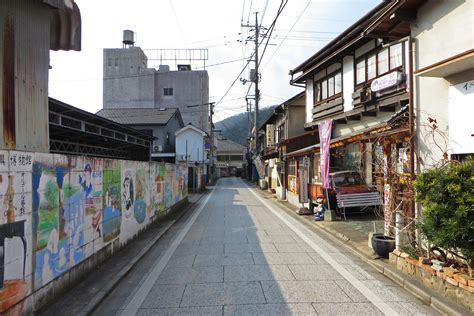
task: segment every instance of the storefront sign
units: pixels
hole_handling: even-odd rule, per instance
[[[306,203],[309,201],[308,198],[308,179],[309,181],[308,173],[308,169],[306,168],[301,168],[298,170],[299,176],[299,202],[302,203]]]
[[[266,127],[266,147],[270,147],[274,146],[274,136],[275,126],[272,124],[267,124]]]
[[[330,144],[332,124],[332,119],[331,119],[320,122],[319,125],[320,149],[321,159],[321,173],[322,187],[326,189],[329,188],[329,170],[330,148]]]
[[[396,85],[400,82],[401,74],[400,72],[396,71],[394,71],[376,79],[372,81],[371,86],[371,90],[372,92],[376,92],[392,86]]]

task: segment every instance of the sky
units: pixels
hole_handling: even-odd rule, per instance
[[[123,29],[135,31],[135,45],[145,49],[190,48],[208,49],[208,59],[205,65],[209,75],[210,102],[216,102],[214,122],[232,115],[247,111],[245,99],[250,84],[242,84],[240,78],[249,79],[249,68],[254,68],[253,61],[245,68],[248,59],[254,51],[254,42],[245,39],[252,39],[254,28],[241,26],[255,24],[255,11],[262,29],[269,28],[276,19],[276,23],[265,52],[261,58],[260,105],[264,107],[279,104],[300,92],[301,88],[290,86],[289,71],[306,60],[378,4],[382,0],[289,0],[280,15],[276,17],[281,1],[276,0],[76,0],[82,15],[82,50],[78,52],[52,52],[50,57],[49,92],[50,96],[77,107],[94,113],[102,108],[102,78],[103,48],[122,48]],[[160,62],[149,60],[148,67],[158,67]],[[204,66],[202,62],[194,62],[193,70]],[[259,47],[261,56],[265,42]]]

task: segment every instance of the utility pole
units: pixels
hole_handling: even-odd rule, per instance
[[[254,97],[255,99],[255,105],[254,120],[253,124],[255,132],[252,136],[254,136],[254,140],[253,143],[255,151],[254,158],[258,157],[259,149],[258,128],[259,106],[260,91],[259,90],[259,57],[258,52],[260,32],[260,27],[258,23],[258,12],[255,12],[255,25],[241,25],[242,27],[246,27],[255,28],[255,39],[254,37],[255,51],[254,56],[255,68],[254,73],[251,72],[251,76],[250,81],[254,83],[255,93]],[[241,80],[244,84],[248,81],[245,80]]]
[[[256,32],[255,37],[255,74],[253,80],[254,78],[255,88],[255,119],[254,123],[255,131],[255,143],[256,155],[258,156],[259,145],[258,132],[258,123],[259,101],[259,65],[258,48],[259,44],[259,31],[258,16],[258,12],[255,12],[255,28]]]
[[[211,142],[210,151],[210,158],[209,162],[210,172],[210,181],[213,185],[214,181],[214,168],[213,163],[214,147],[214,143],[213,126],[213,122],[214,106],[215,102],[211,102],[209,103],[210,109],[210,138]]]

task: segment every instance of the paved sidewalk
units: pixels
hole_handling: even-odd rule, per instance
[[[348,220],[340,220],[331,222],[323,221],[314,221],[313,215],[294,215],[301,220],[310,223],[315,226],[323,229],[333,235],[346,242],[351,246],[369,258],[374,258],[374,252],[368,245],[368,233],[374,231],[374,225],[377,232],[383,232],[383,220],[375,218],[374,213],[368,213],[364,214],[356,214],[348,215]],[[291,213],[294,213],[299,208],[285,201],[278,200],[275,194],[262,190],[256,190],[262,195],[269,199]]]
[[[170,215],[154,224],[147,230],[106,261],[96,268],[81,282],[67,292],[54,303],[47,308],[40,311],[39,315],[88,315],[113,289],[129,272],[135,265],[162,236],[171,228],[173,224],[189,211],[202,197],[206,192],[201,193],[192,193],[188,195],[189,204],[182,209],[173,211]]]
[[[395,267],[390,264],[387,259],[379,258],[368,244],[368,233],[374,231],[374,224],[377,232],[383,232],[383,220],[375,220],[372,214],[362,215],[355,215],[348,220],[342,221],[326,222],[322,221],[318,222],[314,221],[312,215],[302,216],[296,214],[297,207],[285,201],[278,200],[275,195],[267,191],[258,189],[257,186],[252,185],[256,191],[288,214],[309,226],[313,228],[320,229],[329,234],[337,238],[341,241],[341,245],[349,248],[359,255],[361,259],[378,271],[426,303],[430,304],[443,313],[450,315],[461,315],[470,314],[467,310],[436,292],[428,288],[415,279],[401,272]]]
[[[256,314],[277,315],[301,314],[326,315],[348,314],[377,315],[398,313],[436,315],[435,311],[380,274],[348,250],[324,234],[313,231],[281,210],[271,205],[238,179],[227,178],[220,180],[215,188],[184,221],[179,221],[165,237],[159,241],[130,274],[119,284],[93,314],[98,315],[173,315],[177,314],[250,315]]]

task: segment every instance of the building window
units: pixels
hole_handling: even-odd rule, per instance
[[[277,131],[275,137],[275,142],[278,143],[283,140],[285,139],[285,124],[282,124],[277,127]]]
[[[334,81],[335,87],[335,94],[341,93],[342,91],[342,75],[341,73],[337,73],[334,78],[335,78],[335,83]]]
[[[315,102],[318,102],[334,96],[342,92],[342,75],[340,71],[336,73],[332,74],[321,80],[315,83],[314,88],[314,96]]]
[[[112,66],[112,58],[108,58],[107,61],[107,63],[109,67]]]
[[[356,85],[360,84],[389,72],[390,71],[403,66],[403,43],[399,43],[383,48],[363,56],[357,60],[355,68],[356,78]]]
[[[366,75],[365,66],[365,59],[363,59],[356,64],[356,75],[357,81],[356,79],[356,84],[359,84],[365,81],[366,81],[365,73]]]
[[[384,49],[378,53],[377,60],[378,73],[381,74],[385,73],[389,71],[389,63],[388,58],[389,52],[388,48],[386,48]]]
[[[115,58],[115,66],[118,67],[118,58]]]
[[[297,168],[296,164],[297,164],[295,159],[290,159],[288,163],[288,187],[289,191],[294,192],[292,193],[297,193],[297,179],[296,174]]]
[[[170,134],[171,133],[167,132],[166,137],[166,141],[167,145],[170,145]]]
[[[367,80],[369,80],[374,78],[377,76],[376,61],[376,55],[372,55],[367,58]]]
[[[403,65],[402,59],[403,57],[403,52],[402,54],[403,47],[402,43],[399,43],[390,47],[390,68],[391,70],[395,68],[399,67]]]
[[[163,96],[173,96],[173,88],[164,88],[163,94],[165,95]]]

